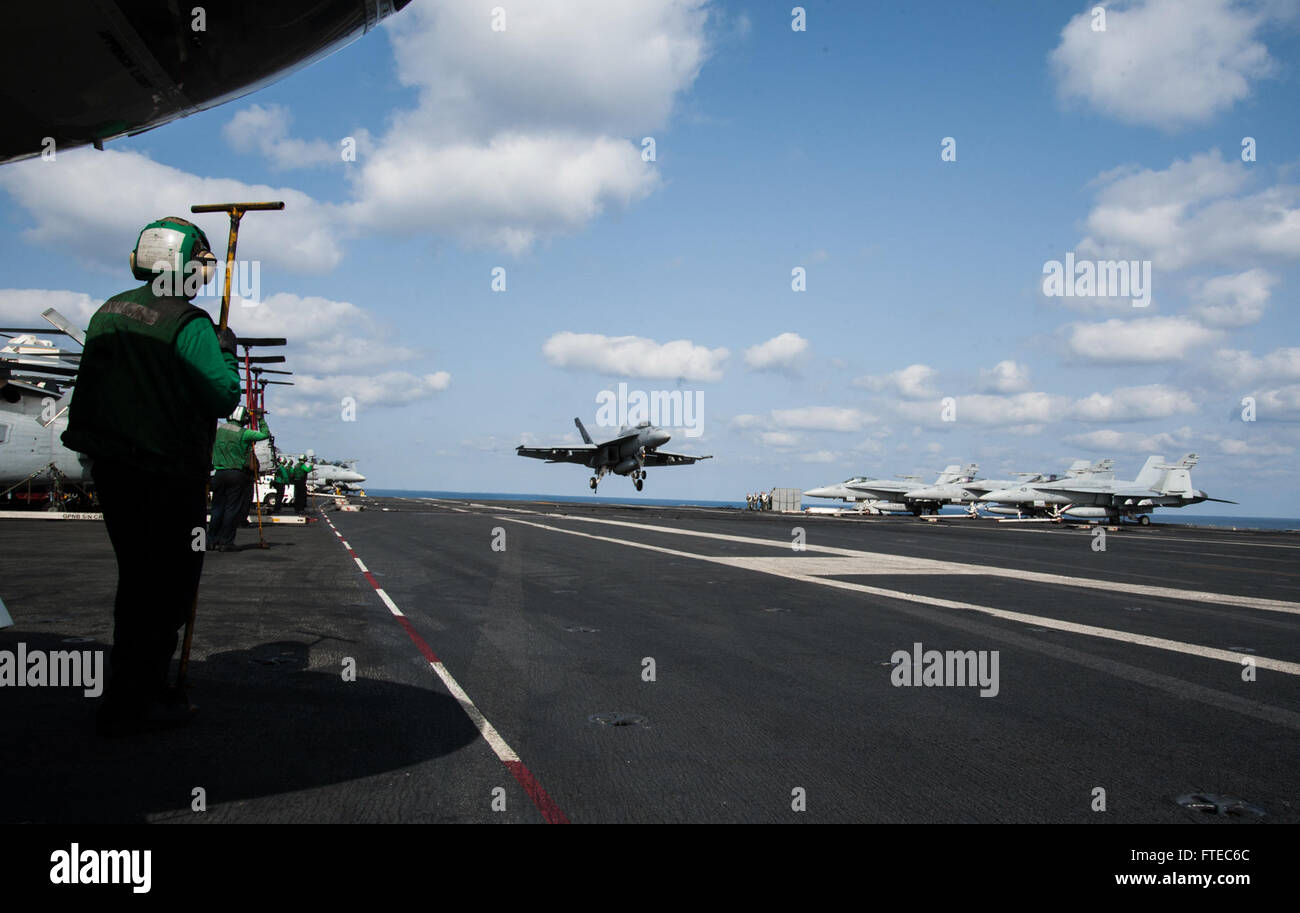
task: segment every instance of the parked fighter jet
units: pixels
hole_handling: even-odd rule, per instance
[[[803,493],[809,497],[838,498],[846,500],[869,502],[870,509],[881,512],[910,512],[918,516],[923,510],[922,506],[906,503],[903,499],[907,492],[921,488],[921,477],[914,476],[902,476],[897,480],[872,479],[856,477],[839,484],[815,488]],[[974,463],[964,468],[954,463],[941,472],[931,485],[939,486],[970,477],[979,469]]]
[[[642,490],[645,478],[645,467],[659,467],[691,464],[712,456],[692,456],[669,453],[657,449],[672,438],[669,433],[645,420],[633,427],[623,427],[617,437],[599,444],[595,443],[579,419],[575,417],[574,422],[585,444],[554,447],[527,447],[521,444],[515,452],[521,456],[544,460],[549,463],[576,463],[586,466],[595,472],[588,483],[594,493],[600,480],[607,472],[632,477],[636,490]]]
[[[977,516],[980,499],[989,492],[1035,483],[1056,481],[1059,477],[1054,474],[1030,473],[1017,473],[1015,479],[984,479],[972,478],[910,491],[904,495],[904,502],[934,511],[945,504],[967,504],[970,516]],[[1065,473],[1066,478],[1087,477],[1097,479],[1113,479],[1113,460],[1105,459],[1092,464],[1085,460],[1075,460]],[[991,513],[1016,513],[1015,509],[1003,506],[986,507]],[[973,474],[979,468],[973,463],[969,468]]]
[[[315,468],[308,478],[308,486],[316,491],[329,491],[339,495],[354,490],[350,487],[365,481],[366,477],[355,468],[358,458],[339,461],[315,460],[313,464]]]
[[[47,331],[18,328],[0,328],[0,333],[10,337],[0,351],[0,492],[13,488],[11,496],[26,497],[29,490],[43,499],[52,488],[57,495],[64,486],[75,488],[91,483],[88,459],[62,445],[61,435],[67,426],[67,408],[81,353],[60,351],[52,342],[36,335]]]
[[[1150,513],[1157,507],[1180,507],[1205,501],[1237,503],[1212,497],[1191,487],[1190,470],[1200,459],[1192,452],[1173,464],[1166,464],[1164,456],[1154,455],[1148,458],[1137,478],[1130,482],[1108,478],[1079,477],[1044,483],[1033,483],[991,492],[982,497],[982,501],[1014,506],[1022,511],[1043,513],[1056,518],[1066,516],[1086,519],[1135,520],[1142,525],[1150,524]]]

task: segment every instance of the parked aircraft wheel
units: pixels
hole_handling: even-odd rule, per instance
[[[642,491],[644,482],[639,478],[634,480],[635,487],[637,491]]]
[[[274,492],[270,492],[263,498],[263,505],[267,512],[272,513],[278,512],[280,505],[280,497]]]
[[[1140,526],[1149,526],[1151,521],[1149,516],[1144,514],[1139,516],[1138,521]]]

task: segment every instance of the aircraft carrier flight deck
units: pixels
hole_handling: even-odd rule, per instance
[[[1300,752],[1300,535],[1163,526],[1087,528],[963,519],[859,518],[682,508],[368,497],[361,513],[324,509],[310,526],[268,526],[262,551],[254,529],[239,532],[240,554],[207,554],[189,682],[199,714],[189,728],[120,740],[95,737],[95,702],[76,688],[0,688],[7,822],[1207,822],[1300,821],[1295,762]],[[0,631],[0,650],[108,650],[116,563],[102,523],[16,519],[0,522],[0,548],[11,558],[2,598],[15,624]],[[27,573],[14,573],[20,556],[44,556]]]

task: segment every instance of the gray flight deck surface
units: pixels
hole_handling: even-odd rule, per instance
[[[0,688],[3,821],[346,822],[678,822],[1244,822],[1182,808],[1175,799],[1187,793],[1230,794],[1265,811],[1265,821],[1300,822],[1300,536],[1153,526],[1109,532],[1102,552],[1088,530],[1046,524],[782,515],[685,508],[370,498],[363,513],[328,511],[310,527],[268,527],[269,549],[207,554],[191,677],[199,717],[185,730],[110,741],[93,736],[94,702],[72,688]],[[5,520],[0,526],[6,569],[0,593],[16,624],[0,632],[0,651],[107,648],[116,565],[102,523]],[[998,694],[981,698],[978,687],[894,687],[891,654],[920,642],[925,650],[998,651]],[[614,726],[591,720],[598,713],[638,714],[640,723]],[[1243,681],[1242,657],[1256,658],[1255,681]],[[356,681],[343,680],[346,657],[356,659]],[[806,550],[792,549],[795,526],[805,530]],[[1093,811],[1095,788],[1105,789],[1105,812]],[[792,810],[794,790],[803,789],[807,811]],[[204,790],[206,812],[192,811],[196,788]],[[646,659],[653,659],[655,681],[642,680]]]

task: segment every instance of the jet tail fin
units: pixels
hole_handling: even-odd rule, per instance
[[[1162,465],[1164,461],[1163,455],[1154,455],[1149,457],[1134,481],[1137,486],[1155,489],[1161,481],[1163,473]]]
[[[938,476],[934,484],[944,484],[949,483],[960,477],[962,467],[958,464],[951,464]]]
[[[593,440],[581,422],[579,418],[575,417],[574,422],[582,437],[583,441],[587,444],[594,444]]]

